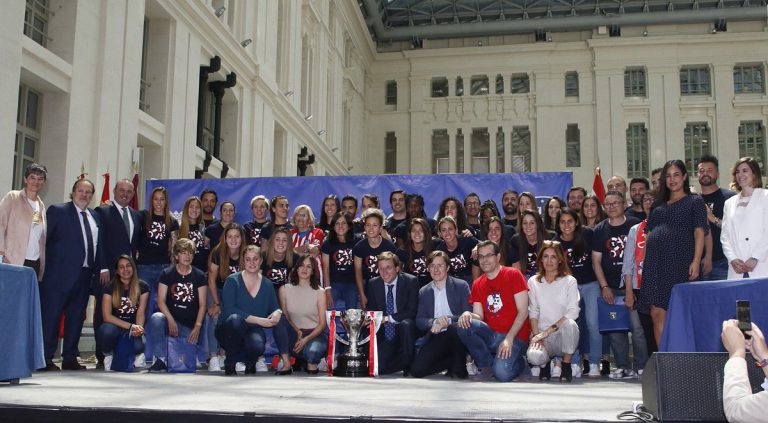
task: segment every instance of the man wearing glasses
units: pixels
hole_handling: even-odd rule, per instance
[[[624,289],[624,281],[622,275],[623,260],[629,231],[636,224],[641,223],[638,219],[624,215],[626,201],[623,192],[613,190],[606,193],[604,205],[608,218],[599,223],[594,230],[592,245],[592,265],[599,284],[602,298],[608,304],[614,304]],[[646,360],[647,352],[644,340],[640,342],[633,342],[635,370],[629,365],[628,335],[622,332],[609,334],[612,349],[613,349],[616,368],[609,376],[614,379],[625,379],[636,378],[638,374],[636,370],[642,370]],[[637,341],[643,333],[639,317],[636,310],[630,310],[630,322],[634,340]]]
[[[518,377],[527,366],[525,357],[530,337],[530,325],[528,319],[528,291],[525,279],[520,271],[514,268],[501,266],[499,245],[487,240],[479,243],[477,247],[479,265],[484,274],[473,283],[469,301],[472,305],[472,311],[465,311],[458,319],[458,336],[469,352],[478,368],[478,374],[472,377],[479,380],[487,380],[494,376],[499,382],[508,382]]]

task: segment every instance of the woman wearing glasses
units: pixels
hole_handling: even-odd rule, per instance
[[[704,238],[709,229],[704,201],[699,195],[692,195],[690,189],[689,176],[684,163],[679,160],[669,160],[662,169],[660,189],[648,220],[646,228],[648,232],[644,265],[644,272],[639,301],[639,311],[646,313],[650,312],[653,322],[655,340],[659,345],[672,288],[678,283],[697,280],[699,276],[704,246]]]
[[[419,330],[427,332],[422,346],[411,365],[410,373],[414,377],[423,377],[447,370],[447,375],[460,378],[467,378],[467,371],[465,363],[466,351],[456,332],[456,323],[461,314],[471,310],[469,303],[470,286],[464,281],[448,275],[450,260],[444,251],[433,251],[427,258],[427,264],[432,281],[420,289],[416,324]]]

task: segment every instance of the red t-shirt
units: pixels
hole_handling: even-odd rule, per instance
[[[483,304],[484,320],[492,330],[501,333],[508,333],[517,315],[517,310],[514,295],[528,290],[524,277],[518,269],[502,266],[500,271],[494,279],[490,279],[484,274],[473,283],[469,303],[479,303]],[[515,337],[525,342],[529,342],[530,334],[530,324],[527,318],[525,322]]]

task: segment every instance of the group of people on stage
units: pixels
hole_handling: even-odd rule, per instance
[[[33,163],[26,169],[23,189],[9,192],[0,202],[0,252],[3,262],[31,267],[39,277],[47,371],[60,369],[53,360],[63,316],[62,369],[80,370],[78,345],[89,294],[96,298],[94,321],[98,366],[109,370],[118,338],[129,335],[133,341],[136,368],[151,363],[149,371],[167,370],[167,337],[183,337],[207,351],[207,369],[228,374],[266,372],[271,361],[264,357],[270,329],[279,356],[272,365],[279,376],[301,369],[311,374],[327,371],[326,310],[352,308],[381,311],[384,317],[377,338],[379,375],[400,372],[417,378],[445,371],[449,376],[510,381],[529,369],[542,380],[608,375],[614,379],[636,378],[660,341],[672,287],[684,281],[768,276],[768,197],[757,160],[746,156],[733,165],[731,191],[718,187],[719,165],[715,157],[703,156],[695,169],[701,190],[692,194],[689,171],[681,160],[670,160],[647,179],[611,177],[603,200],[580,187],[571,187],[566,198],[550,197],[539,210],[534,193],[508,190],[502,194],[500,210],[495,201],[474,195],[444,198],[432,218],[425,213],[423,196],[398,190],[390,194],[391,215],[384,216],[377,195],[363,194],[358,218],[358,197],[327,195],[317,211],[302,203],[289,214],[289,199],[280,195],[270,199],[258,194],[250,201],[253,220],[242,226],[236,222],[236,206],[209,189],[185,201],[179,222],[170,214],[168,190],[160,186],[152,191],[146,211],[129,208],[135,188],[129,179],[117,181],[112,202],[90,209],[95,186],[89,179],[79,179],[72,187],[71,202],[45,207],[38,195],[48,177],[45,167]],[[629,359],[628,333],[599,334],[598,298],[612,305],[619,296],[630,311],[633,363]]]

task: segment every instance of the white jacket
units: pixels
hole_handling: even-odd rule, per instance
[[[735,259],[740,259],[746,262],[751,256],[759,261],[753,271],[749,273],[750,277],[768,277],[768,193],[765,189],[755,188],[748,205],[737,214],[737,205],[741,195],[736,195],[728,199],[725,203],[722,223],[721,242],[723,251],[729,263],[728,280],[740,278],[744,275],[735,272],[730,264]]]

